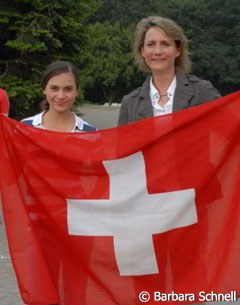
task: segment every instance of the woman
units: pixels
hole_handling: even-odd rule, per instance
[[[8,116],[9,114],[9,99],[7,94],[6,91],[0,88],[0,114],[4,114],[2,115]]]
[[[45,100],[42,105],[42,112],[34,116],[22,120],[23,123],[39,128],[60,132],[79,132],[94,131],[97,129],[79,117],[72,111],[75,99],[79,92],[79,87],[78,72],[76,68],[72,63],[65,61],[56,61],[47,66],[43,74],[41,84]],[[41,304],[44,305],[59,305],[57,304]],[[58,260],[56,259],[56,264],[58,264]]]
[[[173,112],[191,107],[220,97],[219,92],[214,88],[210,82],[189,74],[191,70],[191,61],[189,57],[188,45],[188,41],[181,28],[173,21],[167,18],[156,16],[151,16],[141,20],[138,24],[135,32],[134,49],[135,60],[140,70],[149,73],[149,75],[141,87],[131,92],[127,95],[123,97],[119,117],[118,125],[123,125],[146,118],[156,116],[168,114]],[[170,266],[172,273],[170,276],[172,289],[178,286],[184,277],[183,273],[179,275],[176,262],[181,258],[182,261],[187,261],[189,256],[185,256],[185,250],[171,251],[171,247],[167,250],[161,248],[161,270],[162,274],[170,274],[166,266]],[[169,140],[167,145],[165,145],[165,151],[158,155],[156,160],[152,160],[156,165],[156,170],[160,171],[161,164],[165,162],[165,156],[172,156],[173,163],[178,154],[182,153],[181,143],[174,142]],[[202,276],[202,281],[197,283],[193,280],[193,287],[188,287],[190,292],[193,289],[200,289],[206,285],[205,271],[204,266],[198,271]],[[159,177],[163,178],[159,183],[169,192],[167,180],[164,172],[159,174]],[[167,287],[165,282],[156,281],[150,284],[157,289],[161,286]],[[176,182],[181,177],[181,173],[173,170],[168,174],[176,177]],[[216,178],[211,178],[216,180],[216,187],[215,198],[210,199],[215,200],[220,193],[219,184]],[[157,237],[172,245],[171,239],[166,235],[162,235]],[[188,262],[189,266],[193,266],[197,257],[191,256]],[[135,282],[136,290],[138,290],[138,283]],[[203,220],[201,225],[208,225]],[[213,165],[209,164],[209,172]],[[206,145],[209,145],[207,138]]]
[[[79,92],[79,86],[78,73],[76,68],[72,63],[65,61],[56,61],[47,66],[43,74],[41,83],[43,92],[46,98],[42,105],[43,112],[31,117],[23,119],[22,122],[38,128],[41,128],[53,131],[66,132],[72,132],[93,131],[97,129],[79,117],[72,111],[75,99]]]
[[[157,16],[151,16],[142,20],[138,23],[135,34],[134,49],[135,61],[141,71],[150,73],[142,86],[123,97],[119,117],[119,125],[127,124],[142,119],[149,117],[167,114],[199,104],[212,100],[220,96],[219,92],[214,88],[210,82],[188,73],[191,71],[191,62],[189,56],[188,45],[188,41],[181,28],[175,22],[170,19]]]

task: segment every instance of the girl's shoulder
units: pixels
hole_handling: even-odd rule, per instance
[[[79,132],[96,131],[97,129],[96,127],[90,124],[74,113],[75,117],[75,131],[78,132]]]
[[[45,112],[40,112],[42,113],[39,113],[33,116],[22,119],[21,122],[22,123],[33,126],[38,127],[42,126],[42,121],[43,113]]]

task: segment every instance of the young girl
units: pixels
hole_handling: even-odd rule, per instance
[[[23,119],[22,122],[38,128],[41,128],[53,131],[66,132],[76,132],[93,131],[97,129],[79,117],[72,111],[75,99],[79,92],[79,86],[78,73],[76,68],[72,63],[65,61],[56,61],[47,66],[43,74],[41,83],[43,92],[45,96],[45,100],[42,105],[43,112],[31,117]]]
[[[42,89],[45,96],[45,100],[42,105],[42,112],[34,116],[23,119],[21,122],[35,127],[53,131],[64,132],[79,132],[94,131],[97,129],[79,117],[72,111],[75,99],[79,92],[79,86],[78,73],[76,68],[72,63],[64,61],[56,61],[47,66],[42,78]],[[44,305],[59,305],[57,304],[41,304]],[[32,304],[24,304],[28,305]]]

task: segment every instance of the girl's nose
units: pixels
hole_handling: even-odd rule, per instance
[[[58,93],[58,97],[60,98],[64,98],[64,91],[63,90],[59,90]]]

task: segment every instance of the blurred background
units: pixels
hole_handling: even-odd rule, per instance
[[[120,103],[122,96],[140,85],[146,76],[138,71],[133,61],[132,50],[132,36],[136,25],[141,18],[153,15],[159,15],[174,19],[184,30],[190,42],[191,57],[194,63],[193,73],[212,82],[223,96],[240,89],[240,9],[239,0],[147,0],[64,0],[0,0],[0,87],[5,88],[10,95],[11,105],[10,117],[18,119],[31,115],[39,111],[38,104],[43,99],[39,86],[41,75],[46,65],[57,59],[70,60],[79,68],[82,88],[78,103],[105,104]]]

